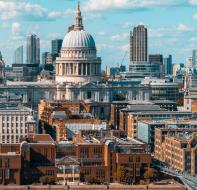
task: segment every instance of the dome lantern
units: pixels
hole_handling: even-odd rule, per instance
[[[64,82],[79,84],[77,83],[95,82],[100,81],[101,77],[101,58],[97,56],[97,52],[95,42],[93,37],[89,33],[84,30],[82,19],[82,16],[80,8],[80,4],[78,3],[75,19],[75,23],[74,28],[67,33],[64,38],[62,45],[60,57],[56,57],[56,81],[59,83],[66,83]]]
[[[76,13],[75,22],[74,30],[83,30],[83,21],[81,12],[80,7],[80,3],[78,0],[78,5]]]

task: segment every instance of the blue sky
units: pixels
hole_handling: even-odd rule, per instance
[[[103,67],[107,65],[110,66],[120,64],[126,51],[129,51],[129,33],[132,28],[139,24],[143,24],[148,28],[149,36],[149,54],[154,53],[160,53],[166,56],[172,54],[174,63],[185,62],[186,58],[191,56],[193,49],[197,49],[197,0],[81,0],[82,13],[84,18],[84,22],[85,30],[92,34],[96,42],[98,51],[98,55],[102,57],[103,62]],[[11,64],[13,60],[13,55],[14,51],[18,46],[22,45],[26,46],[25,40],[27,35],[33,33],[37,34],[41,41],[41,52],[50,51],[50,44],[52,39],[64,37],[67,31],[67,27],[74,23],[74,12],[76,7],[77,1],[73,0],[0,0],[0,50],[2,53],[6,64]],[[129,64],[129,54],[128,52],[124,64]]]

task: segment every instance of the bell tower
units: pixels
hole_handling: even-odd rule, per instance
[[[28,138],[32,139],[36,133],[37,125],[37,124],[33,116],[34,115],[30,115],[29,117],[28,115],[26,126],[27,124]]]

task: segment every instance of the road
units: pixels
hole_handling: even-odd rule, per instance
[[[161,171],[162,172],[169,175],[176,177],[178,177],[184,184],[187,188],[189,190],[197,190],[197,177],[194,177],[190,175],[179,173],[181,172],[176,172],[175,170],[168,168],[164,166],[158,165],[153,165],[156,167],[160,169]]]

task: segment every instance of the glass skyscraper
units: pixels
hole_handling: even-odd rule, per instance
[[[58,55],[60,52],[62,45],[63,40],[61,39],[54,39],[56,40],[52,40],[52,45],[51,43],[52,47],[51,46],[52,50],[51,51],[53,55]]]
[[[27,37],[27,64],[40,64],[40,39],[35,35],[31,35]]]
[[[17,48],[14,53],[14,64],[23,64],[23,46],[21,46]]]

